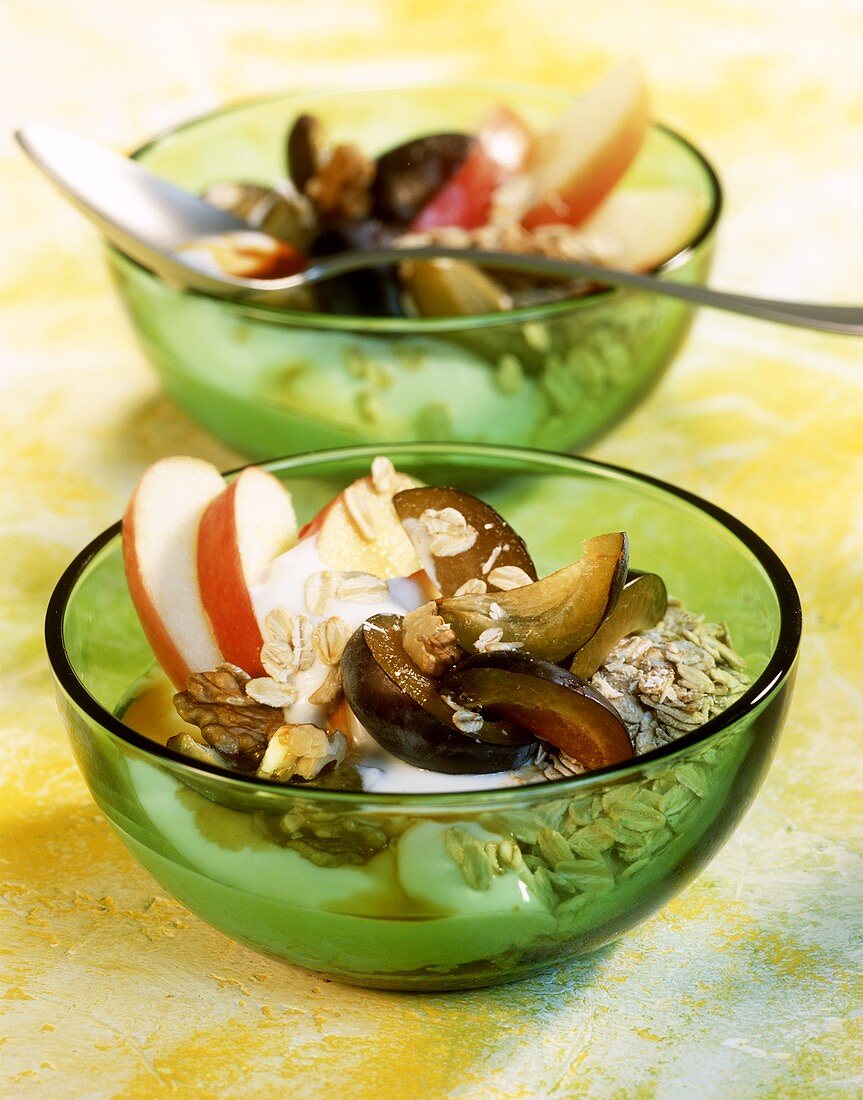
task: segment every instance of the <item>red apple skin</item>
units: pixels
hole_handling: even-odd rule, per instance
[[[489,155],[481,141],[477,140],[463,163],[414,220],[410,228],[413,233],[440,227],[457,227],[472,229],[485,225],[488,220],[493,194],[505,175],[504,168]]]
[[[209,505],[202,516],[198,532],[197,563],[201,597],[217,642],[226,661],[237,665],[253,677],[266,675],[260,660],[260,652],[264,641],[257,623],[240,556],[236,517],[235,498],[238,482],[237,478]]]
[[[142,581],[142,573],[136,549],[135,523],[134,512],[135,496],[134,492],[128,504],[122,520],[122,547],[127,584],[131,598],[137,612],[145,635],[159,663],[174,685],[181,690],[185,688],[191,672],[164,624]]]
[[[599,205],[617,183],[631,163],[642,143],[647,125],[647,113],[629,118],[611,151],[599,161],[593,160],[587,164],[569,190],[542,200],[524,215],[522,222],[525,228],[532,229],[545,224],[567,224],[575,226],[584,221]]]
[[[578,225],[599,205],[620,179],[635,157],[645,137],[649,122],[649,100],[642,76],[634,62],[628,62],[613,71],[582,100],[587,113],[577,125],[602,126],[604,120],[596,111],[614,110],[619,113],[608,131],[589,154],[572,166],[569,178],[558,179],[522,217],[522,224],[529,229],[549,223]],[[542,158],[542,138],[534,153]]]

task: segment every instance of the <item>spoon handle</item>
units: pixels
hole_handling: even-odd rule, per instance
[[[720,291],[704,286],[673,282],[657,276],[609,268],[593,264],[560,260],[541,256],[458,248],[430,247],[383,249],[346,253],[315,262],[299,276],[293,277],[295,285],[318,282],[341,274],[402,261],[442,258],[458,259],[488,267],[554,277],[580,277],[600,284],[632,287],[693,303],[792,326],[836,333],[863,335],[863,307],[774,300]]]

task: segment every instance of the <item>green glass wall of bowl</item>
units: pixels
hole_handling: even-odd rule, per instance
[[[800,631],[800,610],[793,584],[779,561],[757,537],[723,513],[651,480],[579,459],[502,449],[427,445],[390,450],[398,466],[428,481],[469,488],[494,504],[526,538],[542,573],[576,557],[580,539],[604,530],[625,528],[630,533],[633,567],[662,573],[671,592],[711,619],[726,621],[755,681],[745,697],[700,730],[624,767],[533,787],[468,794],[396,796],[300,789],[241,779],[189,763],[125,728],[117,715],[154,662],[127,593],[116,527],[83,552],[59,583],[48,612],[47,639],[61,709],[79,764],[94,797],[123,840],[166,890],[206,921],[247,945],[346,982],[391,989],[432,990],[482,986],[524,976],[608,942],[651,914],[695,877],[731,833],[757,791],[771,761],[790,695]],[[293,489],[300,521],[308,519],[336,491],[366,471],[375,447],[285,460],[269,465]],[[446,852],[446,833],[456,827],[484,842],[492,833],[501,858],[516,861],[503,876],[466,860],[464,871]]]

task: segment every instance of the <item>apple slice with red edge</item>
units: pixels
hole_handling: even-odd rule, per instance
[[[497,107],[485,120],[466,158],[410,224],[411,231],[418,232],[440,227],[478,228],[488,222],[494,192],[502,182],[520,168],[532,145],[533,135],[524,122],[509,108]]]
[[[654,188],[615,189],[579,227],[583,232],[601,242],[607,242],[614,251],[611,257],[615,266],[633,270],[649,270],[668,260],[694,238],[706,215],[707,206],[697,194],[680,187],[658,187]]]
[[[322,509],[314,519],[301,529],[301,537],[317,537],[316,549],[325,567],[337,571],[363,571],[385,579],[410,576],[420,568],[420,563],[410,541],[399,520],[392,502],[395,492],[417,487],[418,481],[405,474],[395,471],[386,491],[379,491],[371,477],[364,477],[354,482]]]
[[[145,471],[130,499],[122,521],[122,545],[128,589],[145,634],[160,664],[177,688],[183,688],[191,673],[215,668],[223,659],[204,608],[198,583],[196,545],[200,518],[207,507],[224,489],[224,480],[216,467],[198,458],[175,456],[158,461]]]
[[[226,660],[242,668],[253,677],[266,675],[259,659],[263,640],[251,600],[250,587],[261,579],[268,565],[296,541],[297,525],[290,494],[275,476],[257,467],[247,467],[208,505],[201,518],[197,544],[197,567],[202,601],[218,644]]]
[[[577,225],[584,221],[613,188],[634,159],[646,135],[649,119],[648,95],[642,73],[636,62],[628,60],[611,71],[593,88],[578,99],[553,128],[537,138],[529,167],[533,180],[536,200],[522,217],[522,224],[528,229],[552,223]]]

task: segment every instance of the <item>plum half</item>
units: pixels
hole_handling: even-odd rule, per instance
[[[625,725],[613,706],[585,682],[557,665],[513,652],[499,652],[472,657],[455,668],[442,681],[439,689],[461,705],[496,719],[513,721],[576,760],[586,769],[593,771],[633,757],[633,748]]]
[[[457,489],[437,487],[419,487],[401,491],[392,498],[395,510],[427,573],[443,596],[452,596],[467,580],[487,578],[492,569],[510,566],[520,568],[532,582],[537,578],[535,566],[524,541],[495,509],[475,496]],[[429,511],[440,512],[452,508],[461,515],[476,534],[475,541],[465,550],[456,554],[439,555],[434,553],[432,540],[422,524],[421,517]]]
[[[641,573],[629,576],[614,607],[591,638],[574,654],[570,670],[575,675],[587,680],[597,671],[616,644],[629,634],[650,629],[658,623],[666,613],[668,602],[666,587],[663,581],[658,575],[650,573]]]
[[[374,215],[385,221],[407,226],[465,160],[475,142],[474,137],[461,133],[437,133],[409,140],[380,155],[376,162],[376,174],[372,190]]]
[[[436,684],[417,669],[401,649],[399,617],[390,615],[376,615],[369,619],[352,635],[343,653],[341,663],[343,687],[350,708],[372,737],[387,751],[411,764],[424,769],[452,774],[480,774],[516,769],[535,758],[537,742],[533,735],[519,728],[508,728],[488,721],[482,731],[487,736],[498,736],[498,741],[483,740],[463,733],[453,725],[453,711],[439,695]]]
[[[584,552],[576,562],[538,581],[509,591],[444,598],[438,601],[438,613],[452,628],[460,645],[468,651],[474,650],[477,641],[486,631],[493,630],[499,643],[514,643],[535,658],[554,662],[570,655],[585,645],[615,606],[627,574],[628,558],[628,540],[624,531],[597,536],[584,542]]]

